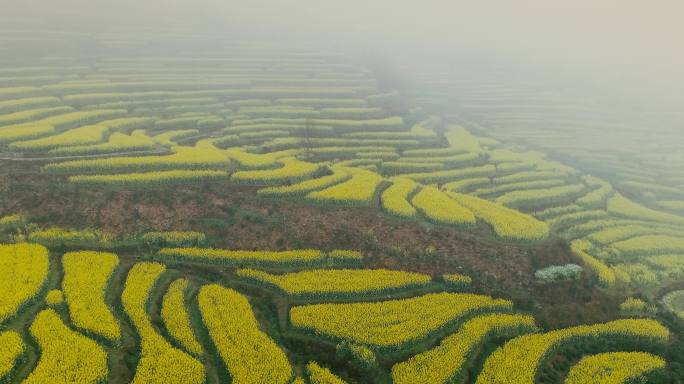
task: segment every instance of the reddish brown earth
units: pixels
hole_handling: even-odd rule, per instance
[[[469,230],[434,225],[418,220],[401,220],[384,214],[377,208],[316,206],[299,201],[256,197],[256,187],[238,186],[228,183],[214,183],[192,186],[164,186],[152,189],[119,189],[79,186],[68,183],[61,177],[43,174],[34,166],[12,163],[3,165],[0,175],[0,214],[22,213],[38,224],[63,226],[69,228],[96,228],[123,237],[151,230],[196,230],[205,232],[216,247],[240,249],[290,249],[294,248],[359,249],[366,255],[366,265],[415,271],[436,275],[454,272],[466,273],[473,277],[475,291],[513,299],[518,309],[533,311],[541,325],[552,327],[608,320],[615,317],[618,300],[595,288],[588,278],[573,282],[540,285],[534,281],[533,274],[536,269],[553,264],[575,263],[564,241],[555,239],[539,245],[519,245],[503,243],[494,239],[486,227]]]

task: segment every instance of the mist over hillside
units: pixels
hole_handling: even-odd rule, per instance
[[[682,2],[670,0],[648,3],[632,0],[520,1],[370,1],[68,0],[57,2],[0,0],[0,383],[331,384],[541,384],[684,383],[684,83]]]

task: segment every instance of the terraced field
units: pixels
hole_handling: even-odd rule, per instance
[[[534,162],[541,157],[563,166],[562,170],[547,167],[542,173],[517,168],[518,174],[488,181],[475,176],[455,183],[457,189],[519,209],[550,225],[553,232],[570,242],[575,252],[588,268],[594,270],[604,284],[630,286],[636,289],[648,289],[679,281],[682,277],[681,263],[683,253],[678,244],[684,217],[680,202],[684,169],[681,159],[684,148],[676,130],[678,115],[651,116],[638,111],[619,113],[596,100],[583,100],[534,86],[480,79],[459,78],[439,80],[428,74],[419,77],[425,86],[415,94],[420,103],[432,112],[449,110],[446,120],[466,127],[486,142],[496,142],[505,149],[515,145],[531,149],[525,162]],[[643,136],[637,126],[654,126],[647,137]],[[491,156],[493,162],[503,161]],[[511,165],[494,164],[498,167]]]
[[[110,197],[120,192],[146,195],[191,185],[207,188],[249,187],[256,201],[288,202],[331,209],[366,209],[396,224],[409,224],[432,231],[452,230],[498,246],[530,249],[559,241],[586,270],[574,281],[557,283],[574,292],[598,291],[607,296],[642,295],[652,303],[655,291],[684,279],[684,256],[681,170],[684,162],[675,148],[664,157],[645,154],[638,168],[617,161],[618,155],[567,142],[562,135],[542,149],[533,139],[546,136],[532,128],[500,128],[511,122],[489,107],[465,103],[455,109],[460,115],[433,113],[434,93],[412,99],[376,80],[372,72],[340,55],[305,49],[290,50],[273,45],[230,42],[222,52],[201,50],[179,55],[128,55],[116,48],[82,61],[45,55],[30,63],[4,56],[0,66],[0,159],[12,173],[5,179],[39,178],[63,189],[96,191]],[[479,384],[548,383],[626,382],[639,377],[677,377],[681,361],[681,325],[665,314],[682,310],[680,290],[668,295],[662,308],[643,307],[612,321],[555,328],[534,320],[535,303],[481,291],[497,284],[497,274],[426,273],[398,266],[403,250],[386,255],[381,267],[359,250],[285,247],[274,242],[268,249],[223,249],[202,232],[154,229],[126,240],[95,228],[59,227],[47,217],[27,217],[18,212],[1,212],[0,224],[0,312],[0,382],[158,383],[475,383]],[[102,47],[114,48],[131,36],[99,36]],[[581,162],[598,155],[606,169],[589,173]],[[19,194],[32,189],[24,184],[2,186],[3,192]],[[436,261],[434,247],[421,252],[425,265]],[[501,255],[480,255],[486,262],[506,264]],[[369,231],[366,241],[371,249],[378,240]],[[141,215],[143,205],[121,208]],[[574,299],[595,306],[591,295]],[[666,159],[672,167],[654,169]],[[547,289],[540,283],[523,289]]]
[[[397,382],[444,383],[473,374],[473,363],[483,352],[482,345],[502,345],[487,359],[477,382],[508,382],[518,375],[528,375],[515,381],[532,383],[535,370],[562,344],[572,344],[576,337],[595,340],[619,334],[619,340],[639,340],[642,349],[667,343],[670,331],[655,320],[634,319],[540,333],[532,316],[516,313],[510,301],[457,290],[454,286],[421,274],[371,269],[303,269],[296,267],[297,272],[283,273],[281,265],[274,266],[272,252],[253,252],[252,265],[256,269],[217,271],[208,277],[178,260],[169,265],[110,253],[85,252],[53,253],[48,259],[48,250],[40,245],[19,244],[2,246],[2,260],[18,256],[17,267],[33,265],[32,256],[49,261],[49,272],[36,277],[35,285],[21,287],[22,295],[3,289],[2,300],[15,303],[3,322],[3,346],[17,345],[3,350],[2,378],[7,381],[44,382],[48,380],[88,382],[223,382],[227,380],[252,383],[274,382],[289,383],[300,375],[315,383],[319,376],[333,377],[331,372],[312,361],[305,369],[306,355],[291,348],[302,340],[323,350],[346,348],[365,369],[343,373],[352,381],[359,380],[366,371]],[[642,351],[644,362],[634,366],[634,375],[662,367],[657,357]],[[590,360],[582,361],[573,376],[592,369]],[[165,260],[170,249],[159,249],[159,260]],[[517,372],[504,368],[511,361],[518,365]],[[517,345],[535,345],[533,354]],[[524,365],[519,365],[517,355],[527,354]],[[278,303],[276,309],[264,305],[264,300]],[[323,252],[291,251],[302,254]]]
[[[6,160],[37,162],[45,175],[56,175],[68,182],[100,188],[151,188],[168,184],[224,182],[262,186],[260,196],[297,198],[314,204],[376,206],[393,215],[458,226],[474,226],[478,220],[491,226],[495,235],[507,241],[540,241],[548,237],[548,227],[530,216],[504,208],[502,202],[516,207],[525,202],[525,197],[505,196],[491,204],[471,196],[465,207],[458,198],[427,187],[432,183],[444,184],[469,177],[503,177],[493,181],[505,189],[504,181],[520,169],[535,170],[535,164],[511,164],[525,160],[524,154],[501,155],[501,169],[494,169],[487,159],[495,143],[482,143],[461,127],[444,127],[444,122],[417,109],[397,110],[393,106],[402,95],[380,89],[368,71],[345,62],[342,57],[311,52],[282,53],[261,47],[236,47],[240,59],[214,57],[170,58],[150,57],[128,58],[106,57],[87,67],[58,66],[5,68],[5,76],[27,72],[38,79],[26,78],[0,92],[0,140]],[[572,172],[549,162],[538,171],[555,173],[556,179],[568,176]],[[68,81],[40,80],[47,73],[70,74]],[[416,186],[391,188],[396,182],[406,179],[414,180]],[[561,197],[582,192],[579,184],[566,191],[558,190]],[[520,184],[546,174],[521,175],[516,181]],[[515,228],[514,221],[526,222],[524,231]]]

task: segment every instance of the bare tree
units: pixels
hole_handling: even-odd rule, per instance
[[[313,125],[310,119],[307,118],[305,121],[305,126],[302,134],[303,138],[303,144],[306,158],[309,158],[313,155],[312,151],[313,145],[312,141],[313,129]]]

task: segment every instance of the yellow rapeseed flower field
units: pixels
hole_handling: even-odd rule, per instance
[[[498,337],[513,336],[535,330],[534,318],[528,315],[506,314],[488,314],[473,318],[462,325],[457,332],[443,339],[437,347],[414,356],[404,362],[398,363],[392,367],[392,378],[394,384],[432,384],[449,383],[462,374],[468,360],[474,351],[489,338]]]
[[[223,151],[223,153],[230,159],[235,161],[245,168],[255,169],[270,168],[277,167],[278,165],[276,156],[265,154],[258,154],[250,153],[238,148],[231,148]]]
[[[64,296],[62,291],[60,290],[54,289],[49,291],[46,295],[45,299],[45,303],[50,306],[53,307],[63,304],[64,300]]]
[[[322,367],[317,363],[312,361],[306,365],[306,371],[308,375],[311,384],[346,384],[346,382],[332,373],[329,369]]]
[[[218,285],[208,285],[201,288],[198,298],[199,306],[205,324],[213,342],[227,367],[233,383],[248,384],[259,384],[263,383],[280,384],[287,384],[293,376],[293,371],[285,354],[271,338],[261,330],[246,297],[235,291]]]
[[[223,151],[217,148],[209,140],[201,140],[194,147],[182,146],[176,146],[172,148],[173,154],[160,156],[137,156],[115,157],[96,159],[74,160],[49,164],[44,167],[46,171],[59,173],[108,172],[168,170],[189,169],[193,170],[206,169],[222,170],[229,165],[230,159]]]
[[[63,255],[62,260],[64,272],[62,287],[69,310],[70,317],[76,327],[101,336],[111,341],[117,341],[120,335],[120,327],[109,306],[105,301],[105,294],[111,277],[119,263],[118,257],[112,253],[82,251],[84,252],[70,252]]]
[[[293,158],[279,160],[280,168],[261,170],[248,170],[235,172],[231,177],[231,181],[238,183],[268,185],[280,184],[298,181],[312,177],[320,168],[319,165],[298,160]]]
[[[497,198],[495,202],[511,207],[516,207],[528,205],[550,205],[556,202],[571,198],[579,194],[587,188],[582,184],[572,184],[555,187],[540,189],[520,190],[509,192]]]
[[[465,207],[471,210],[477,217],[482,219],[491,225],[497,236],[506,239],[528,241],[536,241],[545,239],[549,233],[549,225],[531,216],[489,201],[465,194],[447,193],[453,198]]]
[[[47,309],[38,314],[30,328],[30,333],[36,340],[41,351],[40,358],[37,365],[24,382],[28,384],[60,383],[89,383],[96,384],[106,380],[108,373],[107,353],[94,341],[72,330],[64,324],[58,314],[53,309]]]
[[[438,223],[459,225],[464,226],[474,225],[477,221],[472,211],[462,205],[437,188],[428,186],[421,189],[413,198],[411,202],[417,208],[429,219]]]
[[[0,333],[0,344],[2,347],[0,350],[0,381],[12,371],[21,355],[23,354],[26,347],[20,335],[14,331],[4,331]]]
[[[472,279],[470,276],[459,274],[445,274],[441,276],[445,282],[453,286],[460,287],[458,288],[467,287],[472,284]]]
[[[605,264],[587,252],[591,245],[587,240],[576,240],[570,243],[570,247],[574,255],[580,259],[584,265],[593,271],[598,277],[599,282],[603,285],[608,286],[612,286],[616,281],[615,272]]]
[[[142,262],[134,265],[128,274],[121,300],[124,310],[134,325],[140,338],[141,350],[140,356],[133,381],[134,384],[147,384],[152,383],[167,384],[171,383],[196,384],[205,383],[205,368],[201,363],[182,351],[174,347],[161,335],[156,332],[146,312],[146,306],[151,292],[158,279],[165,270],[165,266],[157,263]]]
[[[430,283],[431,277],[423,274],[382,269],[335,269],[329,270],[321,269],[289,273],[281,275],[276,275],[252,269],[237,270],[238,276],[259,282],[270,286],[274,286],[287,295],[294,296],[310,296],[314,297],[332,295],[359,295],[393,291],[398,289],[422,286]]]
[[[25,151],[43,151],[58,147],[65,147],[98,143],[105,139],[105,135],[109,132],[109,128],[103,125],[91,125],[76,128],[54,135],[42,138],[32,140],[15,142],[10,144],[11,149]]]
[[[383,348],[394,348],[410,342],[423,339],[433,332],[463,316],[481,311],[488,311],[513,308],[509,300],[495,299],[487,296],[465,293],[433,293],[413,298],[377,302],[341,304],[317,304],[293,307],[290,311],[290,320],[294,327],[327,336],[346,340],[360,344]]]
[[[21,243],[10,245],[0,245],[0,292],[0,323],[15,315],[24,303],[34,298],[39,292],[47,279],[49,266],[48,251],[44,246],[33,244]]]
[[[684,238],[678,237],[659,235],[647,235],[645,236],[639,236],[613,243],[611,246],[626,255],[637,255],[646,254],[651,255],[673,253],[684,253]]]
[[[547,355],[555,348],[581,338],[613,337],[636,338],[647,338],[655,341],[664,342],[669,339],[669,330],[656,321],[649,319],[623,319],[595,325],[585,325],[561,329],[545,333],[520,336],[508,342],[493,353],[486,360],[482,371],[477,380],[477,384],[531,384],[535,382],[535,375],[539,366]]]
[[[306,196],[308,200],[319,203],[326,203],[346,205],[365,205],[369,204],[374,196],[378,186],[382,180],[381,176],[371,171],[356,168],[334,167],[336,173],[338,168],[343,172],[348,172],[352,177],[348,180],[343,182],[329,187],[322,190],[310,192]]]
[[[161,311],[161,316],[170,335],[184,347],[193,354],[198,355],[202,355],[202,348],[198,341],[192,328],[188,311],[186,306],[185,293],[189,282],[185,279],[177,279],[170,285],[168,290],[163,299]]]
[[[609,352],[588,356],[583,358],[571,368],[564,383],[567,384],[624,384],[630,380],[634,380],[651,371],[665,367],[666,362],[663,358],[644,352]]]
[[[68,229],[57,227],[46,228],[33,231],[28,235],[28,240],[34,242],[45,245],[49,247],[56,246],[63,246],[67,245],[72,246],[91,246],[106,245],[111,241],[112,237],[97,230],[87,229],[80,230]]]
[[[128,173],[105,175],[78,175],[70,176],[68,180],[75,183],[97,185],[130,186],[140,185],[147,186],[151,186],[169,184],[196,183],[208,180],[215,180],[228,179],[229,175],[228,172],[220,170],[170,170],[166,171],[158,171],[134,173]]]
[[[351,176],[348,172],[341,170],[336,170],[333,174],[311,179],[288,185],[276,186],[259,189],[258,194],[265,196],[302,196],[314,191],[321,190],[348,180]]]
[[[666,223],[679,225],[684,224],[684,219],[680,216],[651,209],[637,203],[618,193],[607,200],[607,211],[612,214],[619,216],[636,219]]]
[[[392,185],[387,188],[381,195],[381,201],[383,209],[392,214],[403,217],[412,217],[416,215],[416,210],[408,200],[409,195],[417,189],[418,185],[413,180],[406,178],[399,177],[391,179]]]
[[[156,142],[152,138],[146,135],[144,130],[136,130],[129,135],[119,132],[115,132],[110,135],[107,141],[99,144],[81,145],[71,145],[58,147],[50,150],[48,153],[62,155],[73,155],[92,154],[105,153],[128,152],[155,148]]]
[[[195,246],[202,243],[206,240],[206,236],[204,233],[195,231],[155,231],[151,232],[147,232],[140,237],[146,243],[154,245],[177,246]]]
[[[283,251],[260,251],[230,250],[206,248],[189,248],[162,248],[158,253],[158,257],[164,259],[174,259],[193,262],[205,262],[239,266],[289,266],[287,265],[300,266],[313,265],[325,263],[329,258],[352,261],[356,261],[356,255],[343,255],[337,256],[332,254],[328,255],[319,250],[308,249]]]

